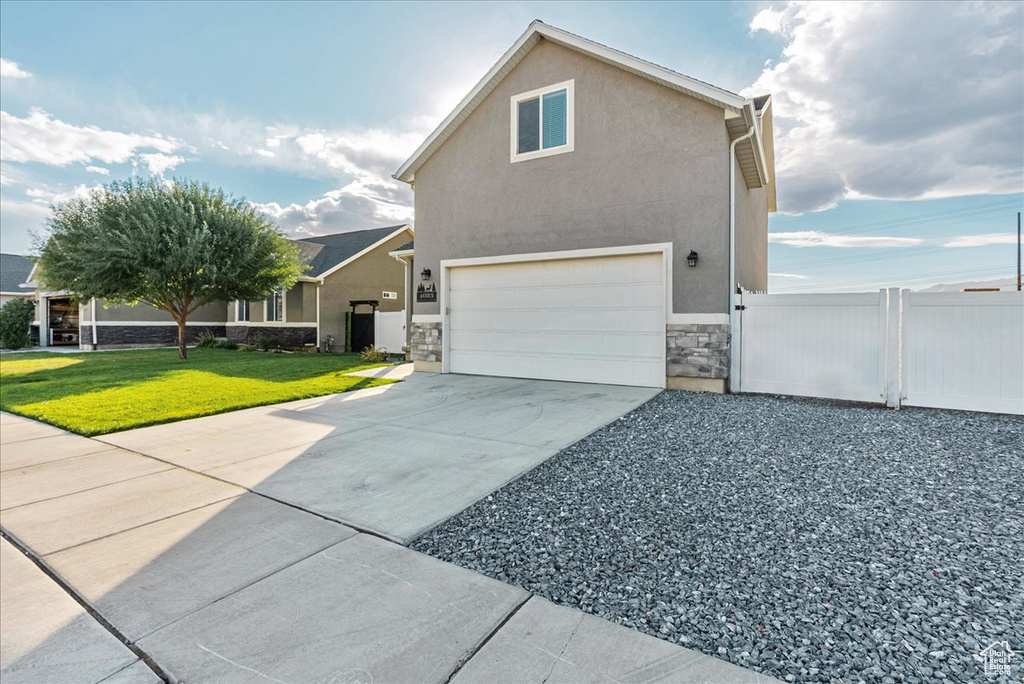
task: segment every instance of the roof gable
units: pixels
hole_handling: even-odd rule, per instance
[[[392,237],[406,230],[412,236],[412,229],[408,224],[306,238],[292,241],[299,249],[301,254],[310,266],[309,275],[316,277],[323,277],[333,272]]]
[[[498,85],[541,40],[548,40],[687,95],[722,108],[727,121],[734,118],[735,124],[726,126],[731,139],[743,138],[753,129],[751,134],[737,146],[738,154],[746,154],[748,146],[752,166],[742,168],[749,187],[761,187],[768,184],[770,175],[760,136],[759,104],[763,106],[763,96],[755,101],[611,48],[535,20],[462,101],[398,170],[393,176],[397,180],[414,184],[416,171],[454,132],[491,93]]]
[[[0,254],[0,292],[7,293],[17,293],[32,294],[32,289],[20,287],[21,283],[27,282],[34,266],[34,262],[30,258],[14,254]]]

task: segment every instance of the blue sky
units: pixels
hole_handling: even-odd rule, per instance
[[[1024,12],[1022,4],[578,3],[57,3],[4,1],[0,6],[2,143],[0,147],[0,242],[5,253],[30,250],[29,231],[41,229],[50,204],[128,175],[190,176],[209,181],[256,203],[292,235],[317,234],[411,221],[412,193],[389,176],[535,18],[747,96],[770,90],[775,98],[780,212],[769,219],[771,290],[837,291],[1006,278],[1014,276],[1016,215],[1024,202]]]

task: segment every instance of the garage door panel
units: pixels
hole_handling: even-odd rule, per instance
[[[585,259],[561,260],[454,268],[449,271],[447,365],[450,372],[661,387],[664,383],[665,290],[661,254]]]

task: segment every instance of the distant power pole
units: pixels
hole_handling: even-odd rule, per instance
[[[1017,231],[1017,239],[1018,246],[1017,261],[1017,291],[1021,291],[1022,287],[1021,258],[1021,212],[1018,212]]]

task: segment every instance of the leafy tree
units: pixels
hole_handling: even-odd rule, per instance
[[[166,182],[151,180],[114,182],[83,199],[74,199],[54,207],[48,223],[49,234],[40,248],[38,276],[48,289],[69,291],[83,301],[94,297],[134,305],[142,302],[169,313],[178,326],[179,358],[186,359],[186,320],[191,313],[210,302],[263,299],[280,287],[290,287],[304,270],[298,249],[281,235],[274,225],[245,201],[193,180]]]
[[[29,330],[35,314],[35,307],[31,299],[23,297],[17,297],[6,302],[0,310],[0,347],[8,349],[20,349],[31,345]]]

